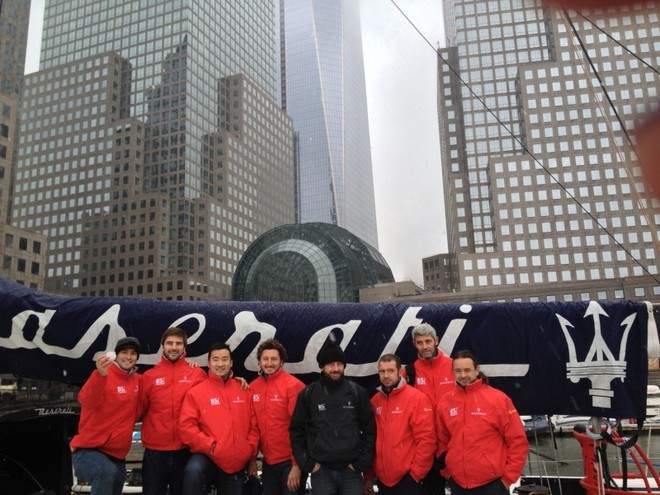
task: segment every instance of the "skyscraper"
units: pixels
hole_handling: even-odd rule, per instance
[[[14,181],[16,164],[16,152],[18,144],[19,111],[23,86],[30,11],[30,0],[2,0],[0,4],[0,253],[2,257],[0,275],[4,277],[35,289],[43,289],[45,273],[45,237],[35,232],[11,226],[9,222],[11,213],[12,190]]]
[[[40,71],[27,77],[13,215],[15,224],[48,234],[48,290],[86,295],[138,295],[184,299],[230,298],[231,279],[240,255],[254,238],[272,227],[295,220],[293,187],[293,132],[290,120],[279,106],[274,2],[230,2],[210,0],[159,2],[140,0],[130,2],[49,0],[45,9]]]
[[[660,202],[645,195],[634,151],[628,140],[643,113],[657,106],[660,80],[654,68],[660,64],[660,26],[657,2],[632,3],[617,13],[597,11],[581,14],[543,8],[539,3],[510,0],[456,0],[444,2],[448,47],[439,51],[439,109],[449,253],[425,259],[425,287],[445,291],[490,292],[490,299],[506,298],[512,293],[525,300],[560,300],[638,298],[660,297],[659,255]]]
[[[358,2],[347,0],[324,2],[316,0],[281,0],[282,92],[283,107],[292,119],[296,135],[297,211],[298,222],[322,222],[334,224],[346,229],[374,247],[378,245],[365,84],[359,9]]]

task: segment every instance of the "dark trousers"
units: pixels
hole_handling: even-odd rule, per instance
[[[287,484],[288,477],[293,463],[289,460],[277,464],[271,465],[263,461],[262,468],[262,473],[263,495],[304,495],[305,491],[305,486],[307,475],[304,473],[301,474],[301,487],[296,491],[289,491]]]
[[[378,495],[423,495],[423,484],[417,482],[408,474],[395,485],[391,487],[384,486],[380,481],[377,482],[378,486]]]
[[[314,495],[362,495],[363,491],[363,482],[361,474],[347,467],[340,469],[331,469],[323,466],[315,473],[310,474],[311,479],[312,491]]]
[[[183,479],[185,467],[190,455],[189,450],[185,449],[172,451],[161,451],[145,448],[142,467],[142,475],[143,495],[182,495],[183,491]]]
[[[493,481],[480,486],[469,489],[464,488],[457,484],[451,477],[448,482],[452,495],[506,495],[510,494],[501,479],[497,479]]]
[[[422,484],[423,488],[422,493],[426,495],[445,495],[445,479],[440,475],[439,471],[432,468],[429,472],[424,479]]]
[[[183,495],[207,495],[210,486],[214,485],[218,494],[227,495],[242,495],[245,478],[245,472],[241,471],[234,473],[225,473],[218,467],[205,455],[196,453],[191,455],[184,472],[183,487]]]

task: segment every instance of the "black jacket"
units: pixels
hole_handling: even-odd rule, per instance
[[[290,438],[294,456],[300,468],[305,472],[311,472],[316,462],[329,468],[340,469],[350,464],[358,471],[364,471],[371,467],[374,455],[376,430],[375,423],[367,391],[359,385],[345,378],[335,383],[322,374],[321,379],[309,385],[299,394],[289,427]]]

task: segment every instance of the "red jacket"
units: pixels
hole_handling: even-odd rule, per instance
[[[414,387],[421,391],[428,397],[431,404],[435,407],[440,398],[454,387],[455,381],[452,359],[445,355],[438,349],[438,355],[430,361],[426,359],[419,358],[414,362],[415,374],[415,382]]]
[[[225,381],[209,372],[208,378],[188,391],[183,401],[179,423],[179,433],[183,442],[190,447],[192,452],[205,454],[224,472],[229,474],[241,471],[256,453],[259,439],[256,416],[252,402],[251,391],[241,389],[240,382],[231,378]]]
[[[289,425],[292,413],[295,407],[298,394],[305,386],[302,382],[284,370],[280,370],[271,376],[260,376],[250,383],[250,388],[257,417],[260,441],[260,449],[267,463],[272,465],[289,460],[296,464],[292,452],[289,435]]]
[[[407,384],[403,378],[399,385],[387,396],[380,386],[371,401],[375,417],[377,431],[376,440],[376,451],[373,470],[380,481],[386,486],[391,487],[395,485],[409,472],[416,482],[422,480],[433,465],[436,446],[436,438],[433,412],[430,402],[425,395]]]
[[[438,432],[438,454],[447,451],[445,462],[446,467],[442,472],[444,476],[453,478],[457,484],[466,489],[478,487],[500,478],[508,485],[514,483],[520,476],[526,461],[528,449],[528,443],[524,427],[517,411],[510,398],[499,390],[485,384],[479,379],[464,388],[458,385],[440,400],[436,409]]]
[[[73,450],[81,448],[96,449],[108,455],[118,459],[125,459],[130,449],[135,424],[141,414],[139,402],[141,375],[133,371],[128,373],[115,364],[108,366],[108,374],[104,378],[97,370],[93,371],[90,377],[81,389],[78,395],[78,401],[81,406],[81,412],[77,435],[71,440],[70,445]]]
[[[141,401],[144,413],[143,417],[141,435],[143,445],[147,448],[162,451],[173,451],[186,447],[179,437],[178,426],[181,407],[185,394],[190,388],[206,379],[206,373],[200,368],[191,368],[183,356],[173,363],[165,357],[155,366],[143,374],[141,396]]]

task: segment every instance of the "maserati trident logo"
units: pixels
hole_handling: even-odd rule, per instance
[[[610,317],[597,302],[591,301],[583,317],[593,319],[594,335],[592,343],[583,361],[579,361],[574,342],[567,328],[574,328],[570,321],[557,314],[568,348],[569,360],[566,364],[567,368],[567,378],[576,383],[583,379],[590,380],[592,386],[589,391],[594,407],[610,408],[614,393],[611,387],[611,382],[618,378],[625,381],[627,364],[625,360],[627,341],[637,313],[632,313],[621,322],[622,331],[618,359],[607,345],[601,331],[601,317]]]

